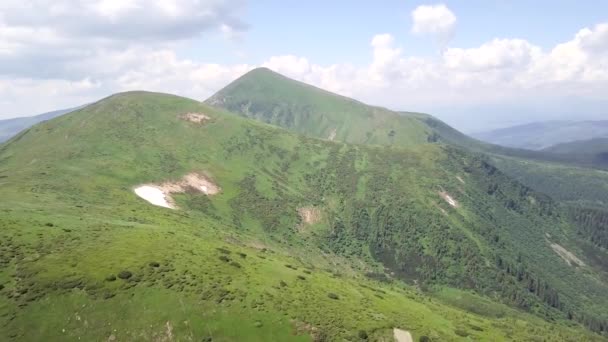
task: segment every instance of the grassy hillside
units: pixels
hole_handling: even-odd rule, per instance
[[[350,143],[362,143],[382,145],[413,145],[427,142],[432,132],[415,118],[408,115],[401,115],[379,107],[369,106],[355,100],[340,96],[288,78],[265,68],[258,68],[244,75],[230,84],[205,102],[211,105],[221,107],[238,114],[282,127],[313,137],[330,140],[344,141]]]
[[[558,144],[593,138],[603,138],[608,137],[608,121],[549,121],[526,124],[473,134],[472,136],[483,141],[503,146],[516,148],[536,150],[542,150]]]
[[[551,163],[494,155],[492,161],[497,167],[510,176],[526,185],[546,194],[559,201],[575,205],[581,205],[595,207],[608,207],[608,171],[598,170],[555,163]]]
[[[116,95],[85,108],[31,128],[0,147],[0,211],[0,335],[16,340],[173,340],[356,340],[367,336],[371,340],[389,340],[393,326],[411,331],[416,339],[427,336],[434,340],[601,340],[600,335],[589,333],[573,322],[580,321],[601,333],[608,305],[605,275],[582,250],[564,212],[546,197],[512,181],[481,158],[448,146],[427,143],[411,148],[351,145],[306,137],[214,109],[191,100],[168,95],[138,92]],[[192,190],[175,196],[179,211],[153,206],[133,194],[136,185],[176,180],[193,171],[205,175],[222,189],[218,195],[208,196]],[[585,265],[571,265],[554,248],[557,244],[582,260]],[[181,119],[183,113],[202,113],[211,118],[200,124]],[[304,210],[316,214],[310,223],[297,214]]]
[[[391,111],[384,108],[370,106],[355,100],[338,95],[289,78],[265,68],[257,68],[242,76],[208,99],[205,103],[254,119],[289,129],[295,132],[318,138],[360,144],[398,146],[410,146],[427,143],[443,143],[462,147],[472,151],[540,161],[598,168],[608,168],[608,159],[570,153],[554,153],[513,148],[486,143],[467,136],[434,117],[427,114]]]

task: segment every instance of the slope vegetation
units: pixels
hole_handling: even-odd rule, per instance
[[[319,340],[356,339],[366,335],[377,340],[392,336],[393,327],[435,339],[528,340],[534,335],[562,339],[600,339],[565,320],[572,318],[602,332],[608,287],[594,264],[580,249],[565,215],[551,200],[507,178],[482,158],[448,146],[422,143],[413,148],[352,145],[306,137],[214,109],[198,102],[169,95],[139,92],[116,95],[65,116],[35,126],[0,147],[0,185],[4,199],[0,204],[0,330],[4,336],[20,340],[61,339],[106,339]],[[194,189],[171,193],[177,210],[155,206],[138,197],[133,190],[139,185],[178,182],[191,173],[202,175],[222,189],[212,196]],[[558,245],[581,260],[586,266],[569,265],[551,246]],[[198,113],[209,118],[198,123],[183,119],[187,113]],[[424,290],[445,289],[432,299],[404,281]],[[551,325],[524,311],[555,321]],[[242,329],[232,330],[234,320],[242,321]]]

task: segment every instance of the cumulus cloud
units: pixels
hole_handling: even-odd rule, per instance
[[[453,12],[448,7],[443,4],[438,4],[436,5],[421,5],[414,9],[411,14],[413,25],[411,31],[416,34],[428,34],[433,35],[442,46],[442,47],[450,41],[453,37],[457,19]]]
[[[83,68],[92,60],[115,59],[136,48],[147,49],[154,51],[174,47],[178,44],[195,38],[206,32],[215,31],[231,39],[238,37],[247,29],[247,24],[240,20],[240,12],[243,6],[243,0],[91,0],[87,1],[71,0],[33,0],[29,1],[3,0],[0,5],[0,74],[16,77],[38,77],[51,79],[60,77],[76,80],[102,69]]]
[[[68,38],[104,39],[109,41],[156,40],[166,40],[190,38],[210,29],[244,30],[248,26],[239,19],[238,14],[243,5],[243,1],[237,0],[91,0],[87,1],[73,0],[3,0],[0,5],[1,21],[4,27],[15,28],[33,28],[49,30],[55,35]]]

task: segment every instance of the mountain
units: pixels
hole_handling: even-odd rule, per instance
[[[0,227],[0,334],[14,340],[260,340],[389,340],[395,328],[409,331],[416,340],[604,340],[608,306],[606,272],[601,263],[603,250],[582,240],[564,210],[549,198],[512,180],[487,162],[485,157],[448,144],[424,143],[432,134],[414,114],[398,127],[372,122],[378,129],[401,128],[392,138],[405,146],[351,144],[310,137],[252,120],[188,99],[159,93],[133,92],[115,95],[78,110],[31,127],[0,147]],[[383,133],[336,127],[336,137],[355,140],[391,142]],[[327,133],[308,120],[319,135]],[[580,328],[579,321],[597,333]],[[312,110],[307,118],[320,118]]]
[[[57,117],[75,110],[81,107],[74,108],[54,111],[34,116],[26,117],[14,118],[10,119],[0,120],[0,143],[4,142],[8,140],[23,130],[32,126],[40,122],[48,120]]]
[[[570,142],[594,138],[608,138],[608,121],[551,121],[547,122],[539,122],[499,129],[485,132],[481,132],[472,134],[474,138],[494,144],[510,147],[535,150],[542,150],[557,144]]]
[[[583,154],[591,156],[597,156],[597,158],[604,158],[608,151],[608,138],[592,138],[594,139],[579,140],[566,143],[561,143],[547,148],[542,151],[551,153],[560,154]]]
[[[376,116],[369,115],[375,108],[285,77],[262,67],[247,73],[211,97],[206,103],[235,112],[243,116],[278,125],[296,132],[325,139],[326,130],[320,130],[318,122],[325,122],[331,116],[332,130],[338,133],[331,137],[337,140],[361,144],[399,146],[413,146],[430,143],[442,146],[446,145],[464,148],[470,153],[488,156],[490,160],[508,175],[520,180],[532,188],[561,196],[555,198],[561,201],[567,197],[570,203],[586,203],[605,200],[605,195],[594,185],[601,184],[606,179],[605,175],[579,166],[605,167],[605,165],[574,154],[559,154],[510,148],[481,142],[463,134],[437,119],[426,114],[404,112],[398,113],[385,109]],[[412,137],[408,130],[422,130],[424,138],[395,140],[379,139],[369,140],[361,138],[362,134],[354,135],[350,133],[354,125],[360,130],[375,132],[377,127],[394,132],[393,137]],[[563,218],[571,221],[571,230],[586,241],[592,237],[580,230],[568,207],[563,209]],[[334,110],[354,103],[357,107],[357,111]],[[574,179],[565,177],[573,171],[578,174],[588,176]],[[580,242],[590,255],[595,255],[595,248],[587,248],[586,242]],[[300,123],[294,126],[291,122],[293,117],[299,118]],[[605,270],[606,265],[601,262],[597,265],[601,270]],[[577,189],[573,193],[565,194],[568,188]],[[494,193],[490,187],[487,193]],[[366,131],[365,136],[373,134]],[[326,106],[327,102],[335,105]]]
[[[265,68],[259,68],[251,71],[233,82],[208,99],[205,103],[236,113],[313,137],[329,140],[335,140],[358,144],[397,145],[405,146],[425,143],[432,138],[432,132],[421,123],[417,114],[404,113],[399,114],[380,107],[369,106],[360,102],[291,79]]]

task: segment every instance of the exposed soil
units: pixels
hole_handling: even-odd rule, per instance
[[[321,218],[321,211],[319,208],[311,207],[303,207],[298,209],[298,212],[303,222],[303,223],[310,224],[314,224],[319,222]]]
[[[335,127],[330,133],[328,137],[328,140],[332,141],[335,140],[336,134],[337,134],[337,130]]]
[[[210,117],[202,113],[187,113],[180,116],[180,119],[188,121],[195,123],[203,123],[211,119],[210,118]]]
[[[409,331],[403,330],[396,328],[393,329],[393,334],[396,342],[413,342],[413,339]]]
[[[298,227],[298,231],[302,232],[305,230],[305,226],[310,225],[317,223],[321,221],[322,213],[319,208],[311,207],[303,207],[298,209],[298,213],[301,219],[301,223]]]
[[[455,208],[457,208],[460,206],[459,204],[451,195],[444,191],[440,191],[439,194],[449,205]]]
[[[171,196],[171,194],[178,193],[183,193],[187,191],[192,191],[201,192],[207,195],[216,195],[220,190],[220,188],[206,177],[197,173],[191,173],[184,176],[181,180],[172,182],[166,182],[159,184],[144,184],[134,189],[136,194],[150,203],[154,205],[160,206],[173,209],[177,209],[175,202]]]
[[[551,243],[551,247],[568,265],[572,266],[572,264],[574,264],[578,266],[585,266],[585,263],[577,257],[572,253],[564,248],[564,247],[560,245],[555,243]]]

